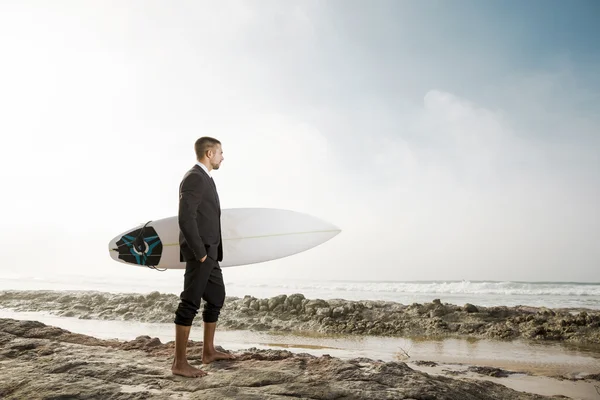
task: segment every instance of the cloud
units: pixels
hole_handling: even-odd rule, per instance
[[[447,92],[432,90],[425,94],[422,106],[411,115],[396,120],[396,135],[374,135],[375,148],[365,151],[367,172],[349,184],[339,186],[340,207],[348,214],[339,217],[346,231],[329,246],[337,257],[331,270],[333,276],[343,267],[345,275],[365,279],[371,275],[387,279],[457,279],[457,274],[466,279],[568,279],[569,275],[564,268],[577,260],[578,279],[591,279],[593,267],[599,256],[592,239],[600,222],[593,203],[588,201],[587,190],[564,179],[551,162],[555,149],[540,137],[516,131],[504,113],[496,112]],[[586,145],[569,148],[574,156],[587,153]],[[569,167],[571,176],[577,176],[579,168],[575,165]],[[347,178],[335,176],[337,182],[348,182]],[[350,136],[358,137],[357,131]]]

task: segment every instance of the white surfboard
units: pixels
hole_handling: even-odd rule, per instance
[[[282,258],[308,250],[329,240],[341,232],[339,228],[329,223],[310,215],[288,210],[264,208],[235,208],[222,210],[221,223],[224,255],[220,266],[225,267],[253,264]],[[147,266],[163,269],[185,269],[185,262],[180,261],[179,232],[177,217],[173,216],[139,225],[113,238],[109,244],[109,254],[115,261],[140,266]]]

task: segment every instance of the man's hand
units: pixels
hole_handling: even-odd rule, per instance
[[[207,255],[205,255],[200,261],[201,263],[205,261],[207,257]]]

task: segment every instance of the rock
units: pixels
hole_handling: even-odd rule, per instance
[[[600,383],[600,373],[595,373],[597,374],[587,374],[583,376],[583,379],[590,380],[599,381]]]
[[[305,300],[305,296],[302,294],[296,293],[296,294],[289,295],[287,299],[293,306],[301,305],[303,300]]]
[[[463,309],[468,313],[475,313],[479,312],[478,308],[475,306],[471,304],[468,303],[464,305]]]
[[[331,314],[331,309],[328,307],[324,307],[322,308],[317,308],[316,311],[316,315],[322,317],[329,317]]]
[[[406,312],[408,315],[417,317],[424,313],[425,311],[424,307],[422,305],[415,303],[411,304],[406,310]]]
[[[587,312],[582,312],[578,314],[575,320],[575,324],[579,326],[585,326],[587,323],[587,319],[588,315]]]
[[[261,300],[251,296],[240,298],[228,297],[220,317],[220,325],[227,328],[233,328],[241,326],[253,327],[256,322],[250,319],[268,315],[273,318],[268,324],[256,325],[256,329],[275,331],[367,334],[393,336],[450,336],[464,338],[522,339],[536,341],[561,341],[585,345],[600,345],[600,310],[576,310],[527,307],[477,307],[471,304],[460,306],[444,304],[438,298],[427,304],[414,303],[407,307],[393,302],[307,299],[301,294],[283,295]],[[171,322],[178,303],[178,295],[153,292],[147,295],[137,295],[77,292],[29,291],[0,291],[0,307],[22,311],[45,311],[58,315],[92,319],[121,319],[144,322]],[[373,325],[372,321],[381,321],[379,325]]]
[[[488,315],[491,317],[504,319],[509,317],[510,313],[510,312],[507,307],[492,307],[488,309]]]
[[[539,315],[540,314],[546,316],[555,316],[556,314],[555,312],[547,308],[543,307],[537,311]]]
[[[283,309],[284,305],[282,304],[278,304],[270,311],[275,315],[283,313]]]
[[[345,312],[345,311],[344,307],[342,307],[338,306],[332,310],[332,317],[335,318],[342,316]]]
[[[468,371],[477,373],[477,374],[494,377],[499,378],[504,378],[510,376],[511,374],[515,374],[518,372],[513,372],[504,370],[499,368],[473,366],[468,367]]]
[[[434,376],[414,370],[403,362],[383,362],[362,358],[343,360],[326,355],[320,357],[283,351],[249,349],[236,352],[236,361],[218,361],[205,366],[201,364],[201,343],[189,341],[188,356],[191,364],[209,372],[205,378],[185,378],[172,375],[169,370],[174,350],[173,342],[163,344],[148,336],[141,336],[130,342],[106,341],[27,321],[0,319],[0,338],[9,339],[2,348],[11,354],[0,353],[2,377],[0,381],[0,398],[7,400],[32,399],[117,399],[124,400],[176,398],[238,400],[282,400],[292,398],[319,399],[386,400],[390,399],[483,400],[501,399],[538,400],[550,398],[516,391],[492,382],[472,380],[460,380],[442,376]]]
[[[422,366],[435,367],[439,365],[435,362],[431,361],[415,361],[414,364],[418,366]]]
[[[373,301],[363,301],[360,303],[364,306],[363,307],[369,310],[371,310],[377,306],[377,302]]]
[[[312,308],[324,308],[329,307],[329,304],[324,300],[320,299],[317,299],[313,300],[309,300],[304,306],[305,309]]]
[[[356,307],[354,303],[346,303],[342,306],[343,310],[342,314],[349,314],[355,312],[356,308]],[[335,308],[339,308],[339,305],[338,307]]]
[[[443,306],[437,306],[437,307],[430,311],[429,316],[431,318],[437,317],[441,317],[447,314],[448,313],[447,309]]]
[[[287,295],[280,295],[275,297],[274,297],[267,300],[268,308],[269,310],[273,310],[279,305],[283,306],[284,303],[287,297]]]
[[[161,296],[161,294],[157,291],[153,291],[146,296],[147,300],[158,300]]]
[[[64,317],[73,317],[77,315],[74,311],[67,311],[60,314],[60,315]]]
[[[245,306],[249,308],[252,301],[253,300],[255,300],[252,296],[248,296],[248,295],[244,297],[242,301],[244,305]],[[226,301],[226,304],[231,303]]]

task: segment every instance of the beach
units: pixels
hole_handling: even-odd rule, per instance
[[[203,367],[210,376],[193,381],[171,377],[168,366],[172,356],[174,333],[171,317],[178,297],[170,293],[114,293],[84,290],[6,290],[0,292],[0,317],[2,321],[2,374],[9,377],[0,389],[6,398],[46,398],[54,389],[78,398],[285,398],[292,396],[317,399],[346,398],[521,399],[561,396],[577,399],[598,399],[600,383],[600,311],[591,309],[520,306],[511,307],[449,304],[437,299],[424,303],[404,304],[380,300],[310,299],[299,293],[262,298],[252,296],[228,297],[216,339],[218,345],[239,357],[235,362],[220,362]],[[201,363],[193,348],[201,346],[201,321],[196,321],[192,330],[192,362]],[[43,355],[47,369],[35,367],[38,355]],[[53,382],[54,388],[39,388],[39,381]],[[107,397],[90,389],[96,386],[111,395]],[[84,375],[90,382],[74,383]],[[119,373],[124,367],[128,370],[126,379]],[[257,382],[244,383],[238,375]],[[306,365],[300,375],[297,365]]]
[[[600,400],[600,44],[600,0],[558,1],[257,1],[46,2],[0,0],[0,111],[0,183],[0,400],[230,400],[525,400],[558,399]],[[176,346],[189,333],[188,359],[197,372],[182,361],[183,346]]]

